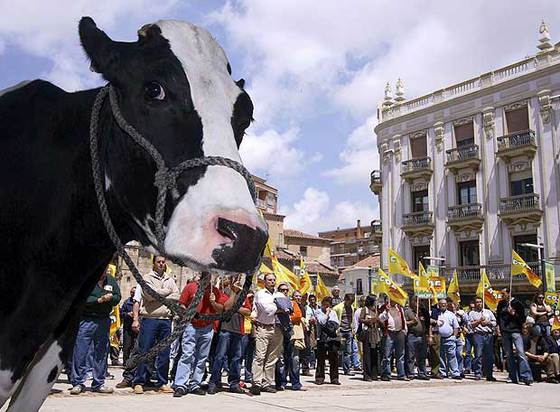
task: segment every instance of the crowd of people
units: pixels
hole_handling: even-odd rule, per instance
[[[248,294],[239,310],[223,321],[193,319],[170,347],[159,352],[153,361],[142,362],[136,367],[125,366],[122,380],[116,388],[130,387],[139,396],[146,388],[179,397],[189,394],[210,395],[225,391],[257,395],[287,390],[306,391],[302,376],[313,377],[304,381],[320,385],[327,383],[341,385],[339,373],[360,376],[365,381],[452,379],[461,380],[467,377],[478,380],[496,381],[494,370],[507,371],[508,382],[530,385],[537,380],[557,384],[560,379],[560,328],[553,327],[553,309],[544,302],[544,293],[537,293],[532,304],[527,308],[506,289],[501,290],[503,298],[494,312],[484,307],[483,300],[477,296],[465,309],[449,299],[440,299],[432,306],[430,301],[411,297],[405,308],[384,296],[369,295],[358,298],[350,292],[342,296],[337,286],[318,303],[316,295],[291,291],[288,283],[277,281],[273,273],[264,276],[264,287]],[[109,317],[112,307],[120,301],[120,292],[114,278],[104,274],[89,296],[78,333],[73,357],[67,366],[73,394],[83,393],[88,373],[92,375],[92,391],[110,394],[113,390],[105,385],[109,347]],[[174,327],[171,311],[137,286],[121,305],[123,353],[124,362],[136,355],[142,356],[171,334]],[[165,257],[155,256],[152,270],[144,279],[157,293],[188,308],[198,290],[201,281],[195,277],[181,292],[166,271]],[[240,278],[230,277],[207,287],[197,308],[200,314],[219,314],[232,308],[241,291]]]

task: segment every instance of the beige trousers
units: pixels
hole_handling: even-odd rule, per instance
[[[255,334],[256,340],[255,355],[252,366],[253,380],[253,384],[259,386],[266,387],[274,384],[275,369],[275,365],[283,348],[283,334],[278,326],[268,327],[255,325]]]
[[[546,372],[548,378],[553,378],[559,375],[560,375],[560,358],[558,353],[551,353],[548,357],[544,364]]]

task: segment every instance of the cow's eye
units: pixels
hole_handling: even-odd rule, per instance
[[[165,90],[162,85],[156,82],[152,81],[151,82],[147,82],[144,86],[144,91],[145,97],[149,100],[164,100],[166,96],[165,91]]]

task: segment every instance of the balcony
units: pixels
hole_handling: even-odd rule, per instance
[[[446,152],[447,156],[447,161],[445,165],[451,172],[455,174],[461,169],[467,168],[471,168],[475,170],[478,170],[481,161],[480,156],[479,145],[470,145],[447,150]]]
[[[524,224],[529,223],[536,223],[540,222],[543,213],[540,207],[540,196],[537,194],[525,194],[501,199],[500,201],[499,214],[500,218],[508,225]]]
[[[406,214],[403,215],[403,224],[402,229],[407,235],[412,237],[423,236],[431,236],[433,232],[434,227],[432,213],[431,211],[423,211],[419,212],[415,212]]]
[[[524,155],[528,156],[532,158],[536,152],[537,148],[535,136],[535,132],[532,130],[527,130],[508,134],[510,135],[502,136],[497,138],[498,146],[497,156],[501,157],[504,161],[509,162],[514,157]]]
[[[432,170],[431,159],[429,156],[424,158],[420,158],[403,161],[401,165],[401,178],[408,180],[413,180],[419,178],[424,178],[428,180],[430,179],[433,172]]]
[[[379,170],[374,170],[371,172],[370,179],[370,189],[374,194],[379,195],[381,191],[382,188],[381,173]]]
[[[381,221],[377,220],[373,220],[371,223],[371,227],[372,231],[371,233],[371,237],[375,243],[381,243],[382,239],[382,226]]]
[[[449,226],[455,231],[465,231],[469,230],[480,231],[484,220],[482,213],[482,205],[479,203],[472,203],[468,204],[464,204],[450,207],[448,209],[447,221]]]
[[[454,270],[456,269],[460,286],[462,292],[474,293],[480,280],[480,270],[484,269],[493,288],[498,290],[509,285],[511,269],[511,264],[493,264],[495,265],[472,266],[465,266],[453,268],[446,268],[442,270],[442,276],[446,277],[448,283],[452,278]],[[525,275],[514,275],[513,280],[514,290],[521,291],[534,291],[534,288],[529,284]],[[533,271],[540,276],[541,271],[539,262],[527,262]]]

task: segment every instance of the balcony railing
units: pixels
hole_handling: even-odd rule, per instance
[[[448,209],[448,220],[456,220],[467,219],[475,217],[482,217],[482,205],[479,203],[471,203],[469,204],[465,204],[454,206],[450,206]]]
[[[420,158],[403,161],[401,167],[401,173],[405,174],[406,173],[412,173],[418,171],[431,170],[431,157],[426,157],[424,158]]]
[[[433,212],[429,211],[422,211],[420,212],[415,212],[403,215],[403,220],[404,226],[415,226],[432,225],[432,218]]]
[[[371,172],[370,179],[370,188],[373,193],[377,194],[381,191],[382,185],[381,176],[381,172],[378,170],[374,170]]]
[[[510,151],[511,150],[525,148],[536,148],[535,132],[532,130],[525,130],[516,132],[503,136],[497,138],[498,144],[498,152]]]
[[[491,283],[497,282],[501,283],[508,282],[510,278],[511,269],[511,265],[507,264],[496,264],[498,265],[467,266],[452,268],[444,268],[442,275],[451,280],[454,270],[457,270],[458,278],[459,282],[463,281],[471,283],[480,281],[480,273],[481,269],[485,269],[487,275]],[[528,262],[528,264],[535,273],[540,276],[541,272],[540,264],[537,262]],[[513,279],[517,281],[525,279],[525,275],[522,274],[518,275],[514,275]]]
[[[447,163],[455,163],[473,159],[480,159],[479,149],[479,145],[469,145],[467,146],[459,147],[452,149],[446,150],[447,158]]]
[[[535,211],[540,209],[540,201],[539,203],[540,196],[537,194],[526,194],[500,199],[500,215],[514,214]]]

